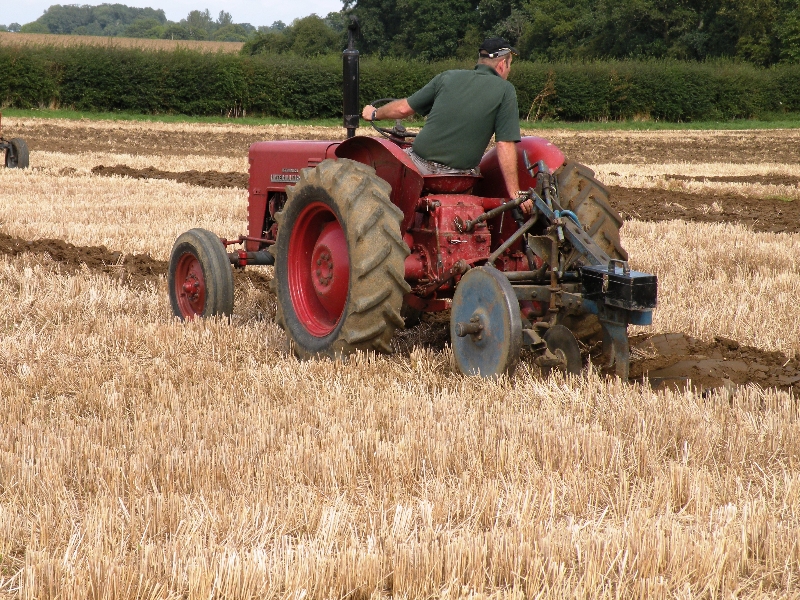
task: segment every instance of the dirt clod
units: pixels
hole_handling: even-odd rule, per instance
[[[112,251],[104,246],[77,246],[65,241],[56,239],[46,239],[26,240],[0,233],[0,254],[15,256],[24,253],[45,254],[58,264],[61,271],[67,273],[79,272],[84,264],[91,271],[100,272],[118,278],[131,285],[138,286],[155,281],[166,272],[166,262],[153,259],[149,254],[135,255]]]
[[[681,333],[631,336],[632,359],[630,376],[633,381],[647,379],[658,387],[665,385],[690,386],[705,389],[746,385],[754,382],[761,386],[800,390],[800,364],[797,359],[790,359],[781,352],[771,352],[744,345],[725,337],[717,336],[711,341],[703,341]]]

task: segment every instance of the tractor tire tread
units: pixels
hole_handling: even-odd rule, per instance
[[[582,224],[589,226],[589,234],[594,240],[611,258],[627,260],[628,255],[622,246],[620,238],[620,230],[624,220],[609,202],[610,193],[606,187],[594,177],[594,173],[590,168],[572,160],[556,171],[559,191],[563,207],[574,211]]]
[[[392,252],[391,245],[387,245],[377,251],[374,255],[364,257],[360,264],[356,264],[356,269],[357,277],[362,278],[369,276],[372,272],[380,266]]]
[[[21,138],[13,138],[8,140],[16,155],[15,160],[15,164],[10,164],[11,154],[11,149],[6,152],[5,163],[7,167],[24,169],[29,167],[29,150],[26,142]]]
[[[371,297],[365,297],[359,298],[354,301],[353,312],[362,313],[373,308],[384,301],[391,293],[391,289],[385,288],[372,295]]]
[[[281,236],[291,235],[291,223],[286,223],[286,215],[298,213],[301,208],[294,209],[294,203],[305,202],[308,195],[318,198],[326,198],[340,213],[350,253],[350,288],[342,319],[336,329],[326,338],[313,338],[310,343],[307,332],[294,313],[285,279],[287,267],[277,255],[275,274],[278,300],[278,314],[297,355],[303,359],[321,355],[333,357],[360,351],[390,352],[393,332],[404,325],[400,313],[404,295],[411,289],[402,276],[398,278],[397,273],[404,273],[404,261],[410,251],[402,240],[400,225],[403,214],[390,200],[391,187],[367,165],[347,159],[328,159],[314,167],[301,170],[298,184],[287,188],[287,201],[279,220],[284,222],[279,229],[275,251],[282,254],[289,241]]]
[[[180,235],[175,242],[170,257],[168,271],[168,285],[173,313],[183,320],[191,316],[182,314],[177,301],[174,278],[178,260],[188,252],[193,253],[201,265],[205,281],[206,299],[202,317],[221,316],[229,316],[233,313],[234,297],[233,271],[224,246],[218,236],[206,229],[194,228]]]
[[[571,161],[555,172],[558,182],[559,194],[562,200],[562,206],[576,213],[581,223],[588,228],[587,234],[612,258],[626,260],[629,256],[622,246],[620,238],[620,229],[624,221],[617,211],[609,204],[610,191],[596,178],[593,170],[582,164]],[[579,340],[586,341],[598,339],[601,333],[601,325],[595,315],[578,316],[574,315],[565,315],[558,321],[570,328]]]

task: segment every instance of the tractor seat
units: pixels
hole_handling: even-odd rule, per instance
[[[482,179],[482,175],[449,175],[436,174],[432,175],[427,175],[423,176],[423,189],[429,192],[448,194],[462,193],[471,189],[477,181]]]

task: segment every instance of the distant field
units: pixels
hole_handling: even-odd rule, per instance
[[[243,43],[237,42],[224,42],[130,38],[98,36],[55,35],[51,34],[31,34],[0,32],[0,45],[5,46],[45,45],[60,46],[73,46],[90,45],[129,48],[139,48],[151,50],[172,50],[181,48],[204,52],[214,52],[237,53],[241,50]]]

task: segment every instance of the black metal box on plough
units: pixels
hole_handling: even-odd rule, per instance
[[[589,266],[581,268],[584,298],[591,301],[601,301],[610,306],[632,311],[650,311],[657,307],[657,280],[656,276],[646,273],[630,270],[625,262],[613,260],[606,266]]]

